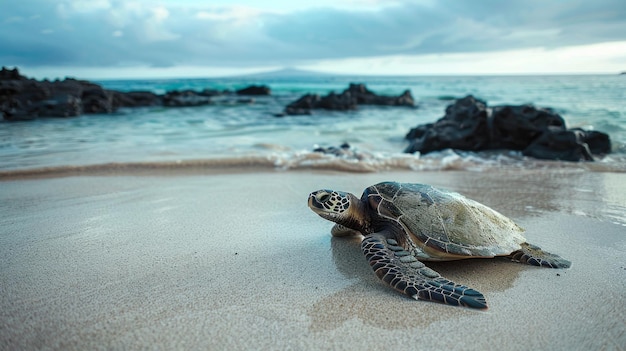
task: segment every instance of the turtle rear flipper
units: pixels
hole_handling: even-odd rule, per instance
[[[371,266],[379,278],[395,289],[413,298],[438,302],[450,305],[483,309],[487,308],[486,300],[480,292],[463,285],[457,284],[440,276],[438,273],[427,267],[408,252],[398,245],[396,241],[388,238],[381,234],[373,234],[365,237],[361,245],[362,250]]]
[[[571,262],[555,254],[544,251],[539,247],[528,243],[521,243],[521,249],[512,252],[508,257],[513,261],[531,265],[540,266],[551,268],[568,268],[571,266]]]

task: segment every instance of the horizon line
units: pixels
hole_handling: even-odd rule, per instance
[[[115,77],[110,75],[106,77],[98,75],[89,76],[67,74],[63,76],[54,75],[30,74],[26,74],[31,68],[23,69],[17,66],[2,66],[3,69],[17,69],[21,75],[31,79],[41,80],[72,79],[104,81],[117,80],[143,80],[162,79],[166,80],[183,79],[218,79],[241,78],[288,78],[292,77],[296,78],[300,74],[311,77],[315,76],[338,77],[388,77],[392,78],[397,77],[402,77],[406,78],[415,77],[431,77],[478,76],[561,76],[610,75],[626,75],[626,71],[610,72],[603,71],[593,72],[475,72],[449,72],[394,74],[360,73],[343,73],[287,67],[269,70],[254,70],[246,73],[218,74],[213,75],[200,73],[196,74],[179,74],[165,75],[161,76],[157,74],[142,74],[135,76],[121,76]],[[79,71],[86,68],[80,67]]]

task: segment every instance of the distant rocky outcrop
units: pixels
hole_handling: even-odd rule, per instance
[[[270,95],[271,91],[270,87],[263,85],[252,85],[242,89],[236,90],[236,94],[239,95]]]
[[[477,151],[495,149],[505,149],[522,151],[523,155],[544,159],[575,161],[593,161],[593,154],[605,154],[611,151],[610,137],[605,133],[594,131],[585,131],[581,129],[567,129],[563,118],[550,108],[540,108],[532,105],[487,107],[487,103],[470,95],[457,100],[446,108],[444,116],[436,122],[420,125],[410,130],[406,137],[411,143],[404,151],[410,153],[417,152],[426,153],[449,148],[462,150]]]
[[[350,84],[348,89],[344,90],[343,94],[347,93],[356,98],[357,104],[360,105],[375,105],[398,106],[405,106],[412,107],[416,104],[411,94],[410,90],[406,90],[398,96],[386,96],[378,95],[367,89],[364,84]]]
[[[285,113],[288,115],[302,115],[311,114],[313,109],[320,109],[342,111],[355,110],[357,107],[356,100],[351,96],[347,94],[336,94],[332,92],[324,96],[321,96],[317,94],[307,94],[301,97],[297,100],[289,104],[285,109]]]
[[[181,91],[168,91],[162,98],[163,102],[163,106],[170,107],[189,107],[207,105],[211,102],[210,95],[205,95],[192,90],[185,90]]]
[[[220,103],[237,104],[244,103],[249,104],[255,101],[250,98],[238,98],[231,92],[208,89],[198,92],[192,90],[170,91],[160,95],[147,91],[122,92],[105,89],[99,85],[88,81],[69,78],[54,81],[30,79],[20,74],[17,68],[9,69],[3,67],[0,71],[0,112],[5,120],[13,121],[30,120],[40,117],[71,117],[83,114],[98,114],[115,112],[120,108],[130,108],[154,106],[177,107],[189,107],[206,105],[212,103],[211,97],[221,97]],[[270,89],[266,86],[250,86],[237,91],[236,95],[270,95]]]
[[[116,111],[117,108],[124,107],[132,108],[136,107],[159,106],[163,105],[163,97],[148,91],[134,91],[130,92],[113,92],[113,106]]]
[[[320,109],[342,111],[355,110],[360,105],[408,106],[413,107],[415,103],[413,97],[408,89],[399,96],[386,96],[378,95],[367,89],[364,84],[350,84],[348,88],[339,94],[332,92],[324,96],[316,94],[306,94],[290,104],[286,107],[283,115],[300,115],[311,114],[312,109]]]

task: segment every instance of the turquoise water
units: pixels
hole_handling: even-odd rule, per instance
[[[42,119],[19,123],[0,122],[0,169],[7,170],[133,162],[168,162],[184,160],[195,160],[263,158],[280,168],[299,168],[322,162],[330,166],[343,162],[372,171],[399,168],[418,169],[466,169],[483,170],[490,167],[578,167],[595,171],[626,171],[626,76],[598,75],[575,76],[402,77],[358,77],[336,76],[153,80],[100,81],[105,88],[124,91],[145,90],[162,93],[168,90],[191,89],[237,89],[252,84],[267,84],[273,90],[270,97],[256,97],[251,105],[227,102],[192,108],[150,108],[124,109],[110,115],[88,115],[66,119]],[[607,132],[611,136],[614,152],[592,165],[572,165],[559,162],[541,162],[525,158],[515,152],[495,153],[461,153],[446,151],[422,156],[401,154],[407,143],[403,138],[410,128],[423,123],[432,122],[443,116],[450,99],[462,97],[469,93],[486,101],[489,105],[533,103],[541,107],[552,107],[565,118],[568,127],[579,127]],[[365,83],[369,89],[379,94],[397,95],[410,88],[418,106],[414,108],[364,106],[350,112],[315,111],[311,116],[274,117],[289,103],[308,92],[323,94],[342,91],[351,82]],[[311,152],[315,146],[337,146],[347,141],[360,152],[360,161],[319,155]]]

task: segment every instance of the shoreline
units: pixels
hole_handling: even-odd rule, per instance
[[[410,344],[426,349],[479,350],[492,348],[577,349],[617,349],[626,342],[623,327],[626,239],[623,235],[626,221],[617,217],[626,212],[623,174],[591,172],[467,172],[411,172],[350,173],[330,171],[267,171],[235,173],[170,173],[148,174],[86,175],[55,178],[0,181],[0,267],[0,349],[90,349],[97,348],[236,349],[329,349],[380,348]],[[335,188],[360,194],[364,187],[383,180],[421,182],[458,191],[503,213],[527,229],[528,241],[574,262],[571,270],[552,270],[516,264],[500,258],[427,264],[445,277],[478,289],[486,296],[490,308],[485,312],[408,299],[379,283],[354,241],[333,239],[328,232],[332,224],[313,214],[305,205],[308,192],[321,188]]]
[[[447,172],[451,171],[483,173],[496,172],[549,172],[563,173],[576,172],[609,173],[622,174],[626,173],[625,165],[596,162],[567,162],[525,159],[494,162],[490,159],[478,160],[473,155],[466,158],[458,156],[450,161],[444,158],[426,158],[422,156],[402,155],[395,157],[376,157],[369,155],[362,159],[334,156],[312,151],[307,153],[295,153],[291,155],[253,155],[217,158],[132,162],[112,162],[76,165],[66,165],[11,169],[0,169],[0,182],[24,179],[41,179],[65,177],[100,176],[202,175],[235,174],[253,172],[318,172],[325,171],[352,174],[366,173],[381,174],[397,172]]]

